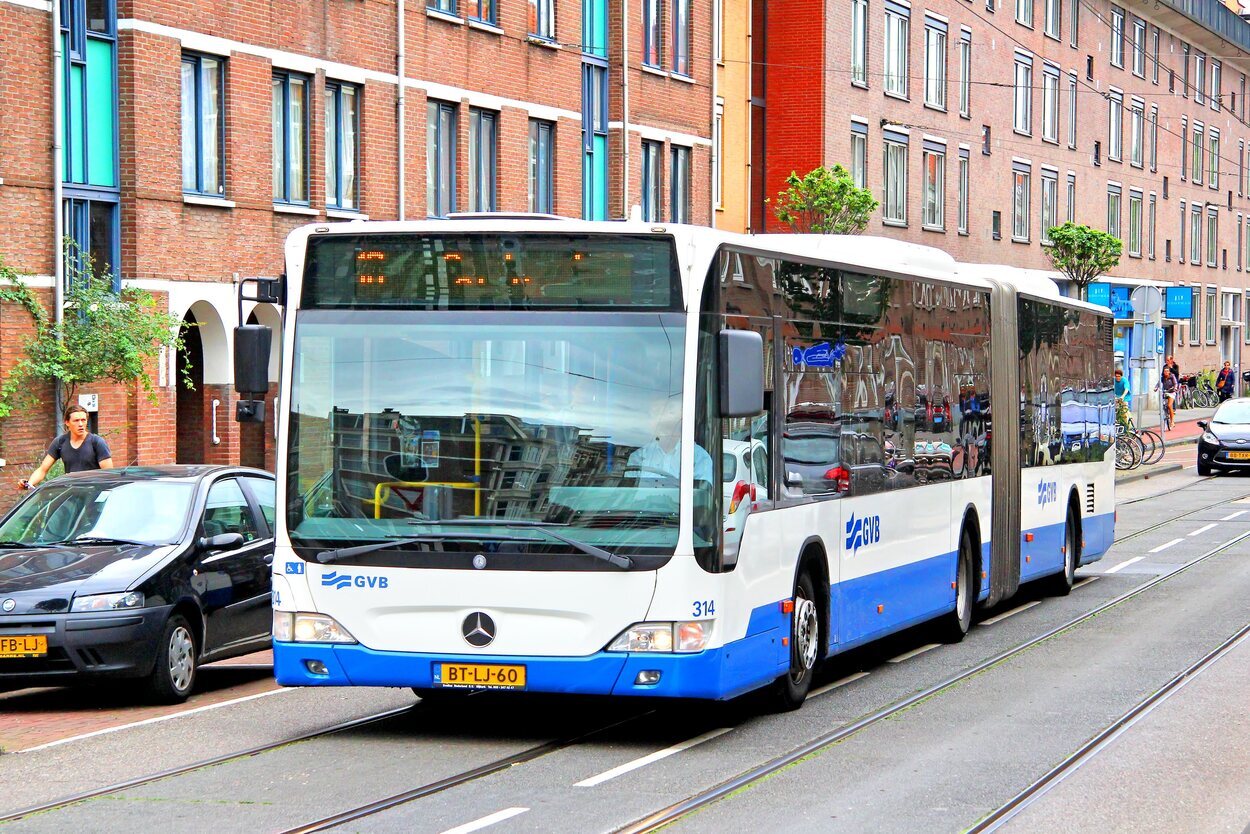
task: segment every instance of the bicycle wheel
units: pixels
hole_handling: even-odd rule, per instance
[[[1129,440],[1130,435],[1120,435],[1116,441],[1116,468],[1119,470],[1127,470],[1131,469],[1138,464],[1139,460],[1137,453],[1137,446]]]
[[[1142,446],[1141,462],[1145,465],[1150,465],[1156,452],[1156,446],[1154,437],[1145,430],[1140,430],[1135,433],[1137,440]]]
[[[1145,456],[1145,446],[1140,436],[1135,434],[1130,436],[1130,441],[1134,447],[1134,452],[1136,459],[1131,468],[1136,468],[1144,462]]]
[[[1147,438],[1149,438],[1150,447],[1147,455],[1143,462],[1148,465],[1160,462],[1164,458],[1165,446],[1162,437],[1154,429],[1146,429],[1141,432],[1144,444]]]

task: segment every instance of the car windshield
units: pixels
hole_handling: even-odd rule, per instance
[[[66,479],[51,482],[37,490],[0,525],[0,541],[32,545],[83,542],[90,539],[111,539],[150,544],[169,544],[177,541],[185,527],[194,492],[193,485],[188,483],[151,481],[133,482],[87,482]]]
[[[784,459],[788,462],[800,464],[822,465],[839,459],[839,438],[831,434],[806,435],[796,436],[787,434],[784,439],[783,447]]]
[[[1243,424],[1250,423],[1250,399],[1224,402],[1215,412],[1212,418],[1214,422],[1224,424]]]
[[[293,545],[302,556],[389,539],[425,538],[424,542],[396,547],[405,553],[368,557],[410,565],[415,552],[482,552],[493,547],[515,554],[576,554],[576,549],[533,526],[542,523],[577,541],[622,554],[671,555],[677,541],[684,318],[680,313],[519,313],[302,311],[296,323],[289,454],[288,527]]]

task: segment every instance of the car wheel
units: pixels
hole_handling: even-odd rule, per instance
[[[153,700],[162,703],[179,703],[186,700],[193,690],[198,662],[198,648],[194,632],[186,618],[180,614],[174,614],[166,622],[157,650],[157,654],[153,670],[148,679],[148,688]]]
[[[820,618],[811,574],[804,568],[796,583],[790,634],[790,668],[775,684],[775,700],[779,709],[786,711],[798,709],[804,702],[810,689],[820,660],[821,641]]]

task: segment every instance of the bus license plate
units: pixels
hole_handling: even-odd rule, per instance
[[[461,664],[441,663],[435,685],[447,688],[500,689],[524,689],[526,685],[526,667],[513,665],[471,664]]]
[[[16,636],[0,636],[0,658],[16,658],[39,657],[45,656],[48,652],[46,635],[18,635]]]

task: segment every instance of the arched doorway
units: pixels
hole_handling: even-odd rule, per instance
[[[228,394],[229,354],[225,328],[217,309],[208,301],[198,301],[191,305],[183,319],[182,333],[184,348],[176,356],[178,377],[176,404],[176,462],[184,463],[226,462],[230,453],[229,442],[233,435],[233,413]],[[218,400],[216,434],[213,430],[213,413],[212,402]],[[184,383],[184,368],[192,388]]]
[[[276,395],[280,361],[282,330],[280,312],[271,304],[257,304],[248,315],[246,323],[250,325],[259,324],[269,327],[272,333],[268,378],[270,382],[269,390],[264,397],[265,409],[265,419],[263,423],[240,423],[240,461],[242,465],[271,470],[274,466],[276,414],[273,407]]]
[[[178,378],[176,385],[176,463],[204,463],[204,427],[202,417],[204,409],[203,346],[197,321],[191,312],[184,317],[180,333],[184,347],[176,356],[176,371]],[[184,368],[188,379],[183,378]],[[188,387],[187,380],[192,387]]]

